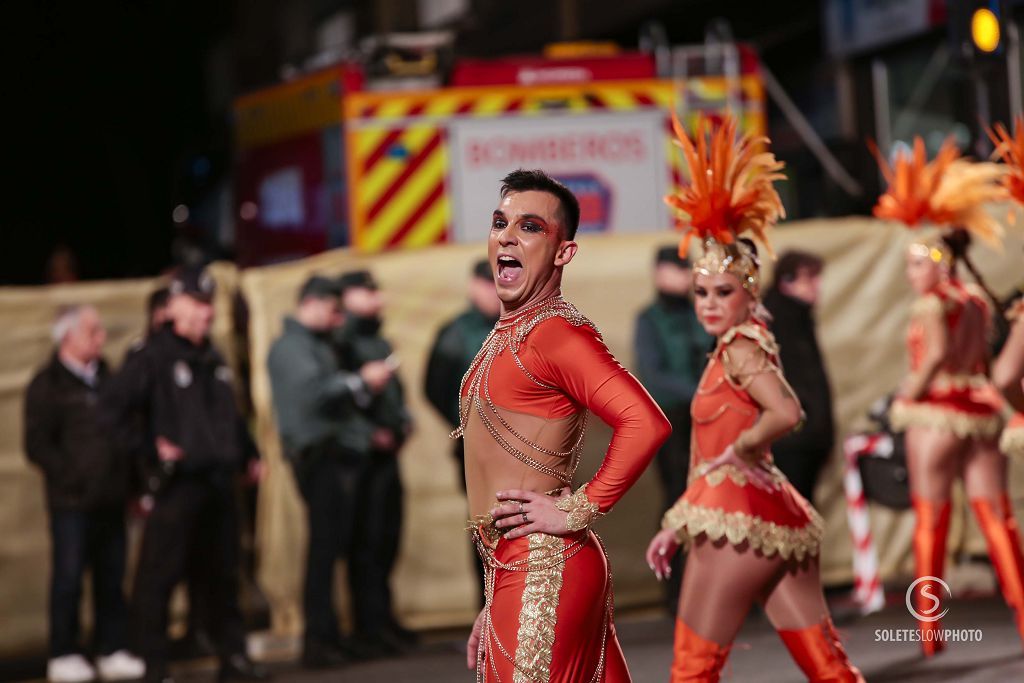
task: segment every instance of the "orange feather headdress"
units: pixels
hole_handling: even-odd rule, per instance
[[[998,156],[1006,165],[1006,173],[1003,180],[1004,185],[1012,199],[1019,203],[1024,204],[1024,115],[1019,115],[1015,120],[1013,136],[1004,125],[997,123],[993,128],[988,130],[989,137],[995,145],[994,157]]]
[[[755,253],[736,239],[746,232],[752,233],[772,253],[765,231],[785,215],[781,200],[773,186],[774,181],[786,178],[780,171],[785,166],[770,152],[759,150],[769,139],[745,134],[737,139],[737,121],[731,116],[709,134],[706,119],[698,120],[695,138],[691,139],[673,112],[672,122],[676,145],[682,149],[689,171],[690,181],[665,197],[666,203],[674,210],[677,228],[685,233],[680,245],[680,253],[685,256],[692,238],[696,236],[704,242],[705,254],[696,264],[697,272],[714,273],[729,272],[736,276],[747,290],[756,296],[759,288],[759,270]]]
[[[879,218],[897,220],[914,230],[927,222],[941,229],[962,229],[995,246],[1001,245],[1002,227],[985,209],[985,203],[1004,200],[1008,194],[1002,183],[1005,172],[999,165],[989,162],[973,162],[963,158],[951,139],[945,140],[932,162],[927,161],[924,140],[915,136],[911,155],[898,155],[891,167],[875,145],[870,145],[889,187],[874,206],[874,215]],[[949,253],[939,240],[918,244],[943,258],[948,258]]]

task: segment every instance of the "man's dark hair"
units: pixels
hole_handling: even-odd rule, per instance
[[[560,214],[559,219],[565,228],[567,240],[574,240],[579,225],[580,211],[578,200],[572,192],[563,184],[553,178],[543,171],[538,169],[532,170],[518,169],[503,177],[500,195],[503,199],[510,192],[537,191],[546,192],[553,195],[559,200],[560,208]]]
[[[824,262],[819,256],[802,251],[794,250],[783,253],[778,260],[775,270],[775,282],[791,282],[797,279],[801,270],[809,270],[812,275],[817,275],[823,270]]]
[[[170,296],[169,287],[162,287],[153,291],[149,296],[147,300],[147,318],[151,321],[154,315],[155,311],[166,306]]]

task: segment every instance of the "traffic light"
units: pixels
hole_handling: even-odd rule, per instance
[[[968,61],[982,64],[1003,57],[1005,40],[1003,13],[1003,0],[951,0],[949,8],[950,33],[956,53]]]
[[[973,9],[970,21],[970,29],[972,42],[975,52],[979,52],[984,55],[999,54],[1003,51],[1003,42],[1000,0],[989,0],[985,2],[981,2]]]

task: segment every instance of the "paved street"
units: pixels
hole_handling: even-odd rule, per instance
[[[981,642],[953,644],[940,656],[925,662],[919,655],[916,643],[875,642],[875,629],[910,628],[913,623],[902,604],[895,604],[878,614],[846,621],[839,627],[852,658],[861,667],[868,681],[912,683],[934,681],[977,683],[1024,681],[1024,656],[1008,609],[998,599],[954,600],[944,624],[949,629],[981,629]],[[461,650],[464,633],[429,634],[419,652],[395,660],[372,662],[326,672],[306,672],[289,661],[272,664],[279,683],[324,683],[331,681],[370,683],[444,683],[473,681],[473,675],[465,670]],[[751,617],[742,632],[727,665],[723,680],[765,683],[790,683],[804,680],[766,621],[760,617]],[[619,614],[619,631],[634,680],[640,683],[666,681],[671,654],[672,624],[668,618],[641,614]],[[181,666],[176,679],[181,683],[211,683],[215,679],[213,661],[200,661]]]

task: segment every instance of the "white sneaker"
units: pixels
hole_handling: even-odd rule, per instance
[[[95,680],[96,673],[92,666],[82,655],[72,654],[50,659],[47,666],[47,678],[50,683],[84,683]]]
[[[145,674],[145,665],[144,661],[125,650],[119,650],[109,655],[97,658],[97,667],[102,681],[116,681],[142,678]]]

